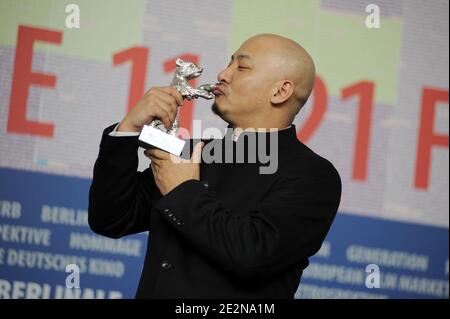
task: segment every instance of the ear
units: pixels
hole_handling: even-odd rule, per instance
[[[176,60],[176,64],[177,66],[181,66],[183,62],[180,58],[177,58]]]
[[[276,105],[281,104],[288,100],[292,95],[294,91],[294,85],[292,81],[288,80],[283,80],[276,83],[275,84],[272,90],[270,98],[271,103]]]

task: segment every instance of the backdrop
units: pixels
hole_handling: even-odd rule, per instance
[[[88,192],[102,131],[106,127],[119,121],[149,87],[169,85],[174,69],[174,60],[180,56],[196,62],[206,69],[198,83],[215,82],[217,73],[225,67],[231,55],[246,38],[261,32],[279,33],[298,41],[312,54],[317,66],[316,84],[311,98],[295,120],[299,139],[336,166],[342,176],[343,192],[339,213],[321,250],[311,260],[296,294],[296,298],[448,298],[449,212],[449,41],[449,4],[446,0],[420,1],[309,0],[195,1],[155,0],[105,1],[0,0],[0,298],[132,298],[136,289],[146,248],[147,233],[116,240],[93,235],[87,224]],[[194,132],[193,120],[201,120],[201,127],[225,128],[227,124],[211,113],[209,101],[186,102],[181,111],[181,125],[198,137],[200,133]],[[80,289],[66,287],[66,278],[72,285],[79,270]],[[149,164],[140,149],[140,170]],[[68,264],[76,264],[75,268],[66,270]]]

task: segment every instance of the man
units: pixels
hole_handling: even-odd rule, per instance
[[[219,84],[216,90],[213,111],[229,124],[225,138],[209,141],[215,152],[222,151],[226,153],[244,147],[246,160],[254,149],[245,141],[274,141],[270,137],[277,137],[276,143],[268,142],[271,153],[277,155],[277,170],[271,174],[261,174],[259,169],[262,163],[247,160],[242,163],[201,163],[203,142],[196,144],[190,160],[173,161],[170,155],[160,150],[152,149],[145,152],[151,160],[151,168],[138,173],[137,136],[142,126],[159,117],[168,129],[174,121],[177,106],[183,103],[182,97],[173,87],[151,88],[121,122],[106,129],[102,138],[90,193],[89,224],[96,233],[114,238],[149,230],[150,234],[145,261],[136,298],[293,298],[299,284],[302,271],[308,264],[308,258],[318,251],[332,223],[340,202],[341,184],[339,174],[330,162],[316,154],[298,140],[293,120],[310,95],[315,77],[314,63],[308,53],[296,42],[278,35],[262,34],[249,39],[234,53],[228,66],[218,76]],[[230,149],[227,145],[232,137],[234,141]],[[263,131],[272,128],[275,132]]]

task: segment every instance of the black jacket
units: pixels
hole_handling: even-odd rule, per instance
[[[146,257],[136,297],[141,298],[293,298],[298,287],[303,269],[307,267],[309,257],[318,251],[328,231],[338,209],[341,193],[341,181],[338,173],[330,162],[316,154],[297,139],[294,125],[278,133],[278,168],[275,174],[260,174],[261,162],[252,163],[249,158],[243,163],[200,163],[200,181],[192,180],[182,183],[163,197],[157,188],[150,169],[138,173],[138,137],[112,137],[107,134],[113,130],[114,125],[105,130],[101,141],[99,155],[95,165],[89,200],[89,225],[94,232],[108,237],[117,238],[139,232],[150,230]],[[225,139],[230,138],[229,129],[225,138],[210,141],[227,153]],[[236,150],[237,144],[246,142],[246,138],[240,136],[237,142],[230,144]],[[262,134],[266,137],[274,133],[251,133],[260,141]]]

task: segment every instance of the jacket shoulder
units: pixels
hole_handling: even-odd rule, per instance
[[[318,177],[321,177],[333,180],[340,185],[341,183],[341,179],[338,171],[332,162],[317,153],[300,141],[294,147],[284,154],[284,155],[281,159],[281,166],[288,166],[291,175],[297,173],[304,175],[305,174],[309,175],[312,174]]]

